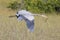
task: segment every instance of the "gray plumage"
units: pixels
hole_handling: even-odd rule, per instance
[[[22,11],[18,11],[16,15],[18,20],[20,21],[25,20],[27,27],[29,30],[29,31],[33,32],[34,30],[34,16],[29,12],[25,10],[20,10]]]

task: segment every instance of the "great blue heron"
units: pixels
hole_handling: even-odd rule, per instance
[[[15,16],[9,16],[11,17],[15,17],[16,16],[19,21],[25,20],[26,23],[29,30],[32,32],[34,31],[34,16],[41,16],[47,18],[47,16],[43,15],[36,14],[32,14],[31,12],[25,10],[21,10],[20,12],[19,10]]]

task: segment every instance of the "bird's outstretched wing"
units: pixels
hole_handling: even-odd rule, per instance
[[[29,19],[25,20],[28,28],[30,32],[33,32],[34,30],[34,20],[30,21],[28,20]]]

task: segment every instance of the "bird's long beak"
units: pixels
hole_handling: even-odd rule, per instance
[[[9,16],[10,18],[15,17],[17,16],[15,15],[11,15],[13,16]]]

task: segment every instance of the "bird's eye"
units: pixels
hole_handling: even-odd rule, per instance
[[[17,13],[18,15],[18,12]]]

